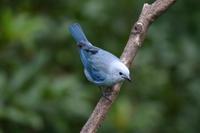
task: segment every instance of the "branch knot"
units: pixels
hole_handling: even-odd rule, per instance
[[[139,34],[141,34],[143,31],[143,23],[141,22],[137,22],[136,24],[135,22],[134,28],[132,29],[134,29],[133,33],[134,35]]]

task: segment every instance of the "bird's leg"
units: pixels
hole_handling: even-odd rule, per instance
[[[112,87],[107,87],[106,90],[109,95],[111,95],[112,90],[113,91]]]
[[[106,93],[103,89],[103,87],[99,87],[99,88],[101,92],[103,97],[109,101],[112,102],[107,96],[110,96],[110,91],[108,92],[107,90]]]

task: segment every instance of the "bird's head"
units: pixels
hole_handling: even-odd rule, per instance
[[[117,62],[113,62],[112,65],[112,70],[113,78],[118,82],[126,80],[131,81],[130,73],[129,70],[126,65],[125,65],[120,61],[115,61]]]

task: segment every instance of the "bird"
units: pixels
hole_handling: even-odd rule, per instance
[[[79,23],[74,23],[69,26],[69,31],[72,36],[76,42],[80,56],[80,58],[84,68],[84,73],[86,77],[88,80],[96,85],[101,88],[107,87],[111,87],[116,84],[125,80],[131,81],[130,73],[128,67],[117,57],[111,53],[95,46],[89,41],[84,33],[82,28]],[[105,96],[103,92],[103,96]]]

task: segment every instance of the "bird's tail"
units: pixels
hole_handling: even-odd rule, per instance
[[[76,41],[78,43],[82,41],[87,41],[88,43],[88,41],[81,27],[78,23],[75,23],[69,26],[69,30],[71,34]]]

